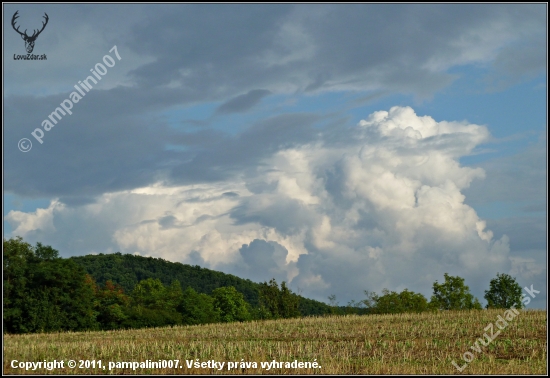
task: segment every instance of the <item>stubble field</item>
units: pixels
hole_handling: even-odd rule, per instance
[[[510,312],[505,325],[499,318],[506,319],[505,310],[466,311],[412,314],[359,316],[355,315],[254,322],[118,331],[17,335],[4,335],[4,374],[427,374],[546,374],[547,344],[547,311],[520,311],[514,318]],[[63,361],[63,365],[50,370],[40,367],[35,370],[21,368],[25,362],[55,361]],[[205,368],[187,365],[191,363],[205,363]],[[70,359],[78,365],[74,369],[67,366]],[[137,362],[133,365],[115,364],[118,362]],[[489,343],[483,333],[494,338]]]

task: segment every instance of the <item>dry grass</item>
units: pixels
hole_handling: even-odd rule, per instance
[[[546,374],[547,344],[546,311],[523,311],[480,353],[470,350],[473,343],[485,333],[484,329],[490,323],[495,323],[502,310],[468,311],[395,315],[343,316],[166,328],[101,332],[21,335],[4,335],[4,374],[247,374],[461,374],[450,362],[454,360],[460,366],[464,365],[463,354],[469,350],[476,358],[463,370],[462,374]],[[143,368],[83,369],[66,367],[68,360],[101,360],[105,366],[111,361],[179,360],[182,368]],[[65,360],[65,368],[52,370],[40,369],[33,371],[10,368],[11,360],[26,361]],[[260,361],[317,361],[321,367],[317,369],[261,369]],[[187,368],[185,360],[192,360],[225,362],[224,370]],[[258,368],[227,370],[228,361],[258,362]]]

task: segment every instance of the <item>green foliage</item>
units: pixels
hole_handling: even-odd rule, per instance
[[[93,286],[96,298],[96,308],[98,312],[97,320],[101,325],[102,329],[117,329],[121,328],[123,323],[127,318],[124,310],[130,305],[130,299],[124,292],[121,286],[116,284],[109,280],[106,283],[103,288],[97,288],[91,276],[87,275]]]
[[[231,286],[227,287],[216,288],[212,293],[212,297],[214,298],[214,309],[219,312],[221,321],[223,322],[246,321],[251,319],[247,304],[242,294],[237,291],[234,287]]]
[[[21,237],[16,237],[15,239],[3,240],[3,315],[4,329],[10,332],[25,332],[25,326],[21,323],[23,302],[27,293],[28,265],[33,256],[33,249],[31,245],[23,241]]]
[[[316,316],[330,314],[331,310],[330,306],[322,302],[300,296],[299,299],[299,304],[298,308],[301,316]]]
[[[161,281],[157,279],[148,278],[137,283],[134,288],[131,295],[132,299],[132,304],[136,306],[141,306],[154,309],[155,308],[162,309],[164,306],[164,302],[165,288]]]
[[[365,306],[364,301],[360,301],[350,300],[346,306],[342,308],[342,307],[338,308],[338,313],[342,313],[349,315],[353,314],[362,315],[368,313],[368,309]]]
[[[524,306],[522,302],[522,290],[516,279],[507,274],[501,274],[497,273],[497,277],[490,281],[490,289],[485,291],[485,295],[484,297],[488,302],[486,306],[488,308],[504,308],[508,309],[513,307],[519,309],[523,308]]]
[[[295,294],[286,286],[286,282],[284,280],[281,284],[280,293],[280,303],[279,312],[282,317],[286,319],[287,318],[300,317],[299,304],[299,297]]]
[[[159,279],[148,278],[139,282],[133,289],[131,299],[131,307],[124,309],[126,320],[121,323],[127,327],[156,327],[182,324],[183,316],[177,310],[183,299],[183,294],[179,281],[173,281],[169,287],[165,287]]]
[[[148,278],[148,279],[140,281],[134,288],[132,292],[132,303],[136,306],[142,306],[151,309],[163,309],[170,308],[174,309],[178,306],[182,296],[181,289],[177,281],[173,282],[168,290],[159,279]]]
[[[87,273],[94,277],[97,282],[103,283],[109,280],[120,285],[126,293],[130,293],[139,282],[148,278],[159,279],[165,286],[177,279],[181,284],[182,288],[192,287],[197,293],[212,294],[213,290],[219,287],[232,286],[236,288],[250,305],[250,312],[254,314],[254,318],[260,319],[269,317],[268,310],[260,308],[259,298],[260,284],[228,274],[194,266],[166,261],[159,258],[136,256],[128,254],[114,253],[73,257],[69,258],[83,267]],[[329,314],[331,310],[329,306],[322,302],[298,296],[298,309],[301,316]]]
[[[274,278],[269,281],[269,283],[265,282],[261,284],[259,289],[260,295],[260,310],[261,318],[266,319],[290,318],[300,316],[299,303],[301,299],[287,287],[285,281],[282,282],[280,290],[275,278]]]
[[[122,321],[121,328],[145,328],[156,327],[173,326],[182,324],[182,315],[175,311],[170,309],[165,310],[163,309],[155,309],[147,308],[139,305],[137,306],[125,307],[123,310],[125,319]]]
[[[94,309],[94,290],[92,285],[87,281],[84,270],[73,261],[60,258],[56,250],[48,246],[44,246],[39,242],[34,249],[20,237],[4,241],[4,253],[3,257],[4,267],[4,330],[11,333],[42,332],[48,332],[70,330],[74,331],[92,329],[97,329],[99,325],[96,320],[97,313]]]
[[[34,247],[17,237],[9,240],[4,239],[3,270],[4,298],[3,319],[5,332],[13,333],[44,332],[153,327],[172,325],[243,321],[254,319],[276,319],[310,315],[420,312],[432,309],[447,310],[481,309],[479,301],[471,295],[462,278],[445,275],[445,283],[433,283],[434,293],[429,304],[421,294],[405,290],[400,293],[384,289],[381,296],[366,291],[367,299],[359,302],[351,300],[347,306],[338,306],[335,295],[329,296],[330,305],[302,297],[292,292],[283,280],[280,287],[275,279],[259,284],[223,273],[157,259],[122,254],[76,257],[63,260],[54,248],[37,243]],[[488,302],[487,307],[508,308],[514,305],[523,308],[521,290],[515,279],[505,274],[498,274],[484,295]],[[187,288],[184,293],[182,283]]]
[[[435,309],[444,310],[461,310],[480,309],[482,308],[480,302],[470,292],[468,286],[464,284],[464,279],[458,276],[451,276],[446,273],[444,273],[445,282],[439,285],[437,281],[433,285],[433,295],[431,298],[430,306]]]
[[[45,246],[38,242],[36,247],[34,251],[35,256],[39,259],[45,261],[51,261],[56,259],[60,257],[58,251],[54,249],[50,246]]]
[[[214,308],[214,298],[202,293],[197,293],[193,288],[189,287],[183,292],[183,297],[181,302],[177,309],[182,314],[183,318],[182,317],[183,324],[191,325],[213,323],[220,321],[220,314],[218,310]]]
[[[365,307],[365,301],[358,301],[352,300],[348,302],[346,306],[339,306],[335,293],[328,296],[329,301],[328,310],[323,314],[344,315],[352,315],[350,314],[364,315],[370,312],[369,308]]]
[[[338,302],[335,294],[332,294],[328,296],[330,307],[331,307],[330,312],[332,314],[337,314],[338,312]]]
[[[275,279],[271,279],[269,284],[265,282],[261,284],[259,288],[260,308],[261,309],[260,313],[263,319],[275,319],[279,318],[279,289]]]
[[[138,283],[149,278],[158,279],[165,285],[169,285],[175,280],[179,281],[183,290],[188,287],[192,287],[196,292],[211,295],[213,290],[219,287],[232,286],[242,293],[246,301],[254,306],[258,306],[258,284],[246,279],[200,267],[174,262],[170,262],[159,258],[145,257],[128,254],[116,253],[112,254],[105,254],[71,257],[75,262],[83,267],[87,273],[93,276],[98,283],[103,283],[110,280],[122,286],[125,292],[130,293]]]
[[[380,296],[372,292],[364,291],[368,298],[363,301],[370,313],[379,314],[422,312],[428,310],[428,303],[426,298],[422,294],[413,292],[406,289],[399,293],[387,289],[383,289],[382,294],[384,295]]]
[[[177,308],[181,303],[183,299],[183,293],[181,285],[178,280],[174,280],[166,289],[165,293],[166,297],[166,306],[170,308]]]

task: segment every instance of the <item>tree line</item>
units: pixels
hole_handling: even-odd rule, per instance
[[[405,289],[400,293],[386,289],[382,289],[382,296],[373,292],[365,291],[367,298],[360,301],[351,300],[346,307],[335,307],[336,296],[332,295],[328,297],[337,313],[358,313],[381,314],[407,313],[444,310],[481,310],[482,306],[479,300],[472,295],[463,278],[444,273],[444,283],[433,282],[433,294],[429,301],[421,294]],[[497,273],[496,277],[491,280],[489,289],[485,291],[484,297],[487,301],[486,308],[503,308],[507,309],[513,307],[519,309],[524,308],[524,302],[521,288],[515,279],[509,275]]]
[[[115,254],[60,258],[57,250],[39,243],[33,246],[18,237],[4,240],[3,247],[4,306],[3,311],[4,333],[21,333],[124,329],[287,318],[316,315],[339,314],[374,314],[447,310],[482,309],[479,301],[471,295],[462,278],[445,275],[445,283],[434,283],[434,294],[429,302],[423,295],[405,290],[399,293],[384,289],[381,296],[367,291],[367,299],[358,302],[352,301],[346,306],[338,306],[335,295],[330,297],[331,305],[305,298],[292,292],[284,281],[279,285],[275,279],[260,284],[234,276],[198,267],[138,256]],[[498,274],[486,293],[487,307],[522,308],[521,289],[511,276]]]
[[[3,267],[4,290],[3,325],[6,333],[20,333],[124,329],[256,320],[288,318],[330,312],[328,305],[302,297],[292,292],[283,281],[280,286],[275,279],[259,284],[233,276],[200,268],[171,263],[164,260],[117,254],[66,259],[59,257],[59,252],[51,247],[37,243],[34,247],[19,237],[4,240]],[[185,286],[174,275],[179,272],[186,279]],[[165,280],[171,279],[169,284],[162,282],[160,276]],[[103,283],[95,278],[108,278]]]
[[[158,279],[167,287],[175,280],[179,281],[184,289],[191,287],[198,293],[212,295],[213,290],[220,287],[232,286],[244,296],[245,301],[255,308],[260,307],[260,284],[233,275],[211,270],[197,265],[193,266],[176,262],[170,262],[159,258],[145,257],[118,253],[103,254],[73,257],[69,258],[74,261],[80,266],[98,282],[104,283],[109,280],[120,285],[125,293],[130,293],[138,282],[149,278]],[[306,298],[298,295],[298,305],[301,316],[330,314],[330,307],[325,303]]]

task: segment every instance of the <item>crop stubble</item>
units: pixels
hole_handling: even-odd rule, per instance
[[[469,350],[476,358],[463,370],[462,374],[546,374],[547,343],[546,338],[546,311],[523,310],[480,354],[470,348],[485,333],[484,328],[490,323],[494,323],[504,310],[475,310],[466,312],[452,311],[433,313],[359,316],[354,315],[206,325],[119,331],[19,335],[4,335],[4,374],[250,374],[461,374],[451,363],[454,359],[459,366],[465,365],[461,355]],[[15,359],[19,361],[68,360],[102,360],[104,365],[111,361],[180,360],[181,369],[115,369],[108,371],[97,369],[66,369],[26,371],[11,368],[10,362]],[[260,361],[313,361],[315,358],[321,369],[261,369]],[[190,359],[226,361],[224,370],[186,368],[185,361]],[[258,369],[227,369],[227,361],[258,362]]]

